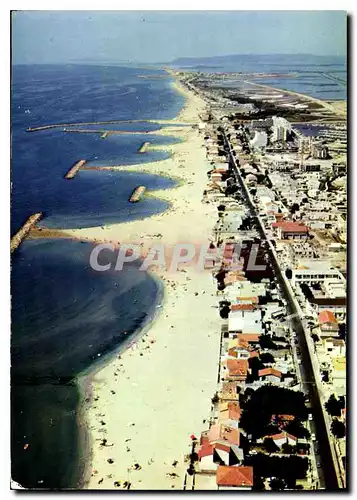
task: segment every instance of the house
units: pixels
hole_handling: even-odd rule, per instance
[[[239,421],[241,417],[241,409],[238,402],[223,402],[220,404],[219,411],[219,420],[220,422],[224,422],[226,420],[232,420]]]
[[[224,378],[231,380],[243,382],[246,380],[248,372],[249,367],[247,359],[228,359],[224,361],[223,369],[224,371]]]
[[[239,397],[238,390],[238,386],[237,382],[226,381],[222,383],[222,385],[220,393],[220,400],[225,401],[238,401]]]
[[[259,310],[250,311],[240,310],[231,310],[229,314],[228,321],[228,328],[229,332],[239,332],[247,334],[262,334],[261,311]]]
[[[322,339],[322,344],[324,348],[325,353],[330,355],[332,357],[345,357],[346,353],[346,346],[344,340],[330,337],[329,337]]]
[[[235,304],[231,304],[230,309],[231,307],[231,311],[253,311],[256,309],[256,305],[252,303],[237,303]]]
[[[232,466],[237,465],[243,461],[244,457],[243,450],[235,445],[231,445],[227,443],[219,442],[213,444],[209,443],[208,438],[201,438],[201,445],[198,451],[199,469],[201,473],[216,473],[217,468],[221,465]]]
[[[322,284],[327,280],[336,282],[337,280],[345,286],[346,281],[341,272],[337,269],[331,266],[330,261],[317,259],[301,259],[297,268],[292,270],[292,276],[291,281],[293,288],[298,284],[305,283],[309,285],[316,283]]]
[[[319,313],[318,317],[318,321],[320,329],[320,336],[337,336],[339,328],[337,320],[335,316],[332,311],[328,310],[324,310]]]
[[[254,345],[259,343],[260,334],[238,334],[236,338],[240,341],[245,341],[249,343],[250,345]]]
[[[217,486],[219,490],[232,490],[230,489],[239,490],[251,490],[254,484],[253,479],[253,467],[247,466],[220,466],[217,468],[216,479]]]
[[[309,229],[304,223],[300,222],[282,220],[282,221],[272,223],[272,228],[277,230],[278,238],[281,239],[304,239],[308,238],[308,233]]]
[[[265,368],[258,371],[258,375],[260,379],[265,381],[274,383],[279,382],[281,381],[282,377],[282,373],[279,371],[271,367],[267,368]]]
[[[275,422],[279,421],[284,422],[290,422],[295,420],[295,416],[294,415],[284,414],[273,414],[271,418],[271,421],[275,423]]]
[[[238,359],[249,359],[251,356],[249,350],[250,349],[239,347],[241,346],[235,345],[237,346],[230,347],[228,350],[228,356],[237,358]]]
[[[203,436],[207,436],[210,443],[221,442],[227,442],[231,444],[239,446],[240,442],[240,431],[236,428],[230,426],[220,422],[211,426],[211,427]]]
[[[332,360],[332,364],[331,377],[333,385],[334,390],[338,396],[345,396],[346,392],[346,357],[337,357]]]
[[[281,433],[273,435],[266,436],[262,439],[271,439],[274,441],[275,445],[281,448],[283,444],[288,444],[294,447],[297,443],[297,438],[291,434],[290,434],[286,432],[281,432]]]

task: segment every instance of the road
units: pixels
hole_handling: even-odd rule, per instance
[[[309,395],[311,406],[311,411],[314,419],[311,426],[311,431],[316,434],[317,441],[313,444],[314,448],[314,454],[322,467],[317,469],[319,478],[319,488],[330,490],[339,490],[340,488],[334,465],[330,444],[328,432],[325,423],[322,406],[311,360],[304,329],[299,313],[295,296],[291,294],[287,281],[280,268],[273,245],[266,237],[264,226],[257,212],[254,204],[242,178],[235,158],[232,152],[232,147],[225,134],[224,134],[226,145],[228,149],[230,160],[235,171],[236,177],[241,187],[244,198],[252,214],[257,220],[261,239],[268,242],[268,250],[271,264],[274,270],[283,296],[287,302],[287,308],[290,318],[291,326],[296,335],[300,352],[299,356],[303,362],[299,366],[303,392]]]

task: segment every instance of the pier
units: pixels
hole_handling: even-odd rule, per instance
[[[12,253],[15,251],[26,237],[30,231],[35,225],[43,216],[43,215],[42,211],[38,213],[32,214],[26,221],[17,233],[12,237],[10,246],[11,252]]]
[[[139,186],[135,188],[132,194],[129,199],[129,200],[131,203],[135,203],[139,201],[142,197],[145,191],[146,191],[146,187],[144,186]]]
[[[145,153],[147,152],[150,145],[150,142],[144,142],[138,150],[137,153]]]
[[[83,160],[83,159],[75,163],[68,171],[65,175],[64,178],[67,179],[73,179],[83,165],[84,166],[87,162],[87,160]]]
[[[174,119],[136,119],[103,121],[89,122],[84,122],[55,124],[51,124],[33,127],[30,127],[25,130],[28,132],[33,132],[46,130],[58,128],[62,128],[65,132],[67,127],[76,127],[92,125],[109,125],[125,123],[153,123],[165,125],[165,124],[169,125],[176,122]],[[194,125],[194,122],[188,122],[184,121],[183,123],[186,125]]]

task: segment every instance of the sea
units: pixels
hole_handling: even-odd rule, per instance
[[[76,489],[81,485],[87,464],[88,433],[80,417],[87,393],[83,389],[83,378],[135,340],[153,318],[163,293],[160,283],[133,263],[119,273],[114,271],[99,273],[92,270],[88,261],[93,244],[67,239],[28,239],[12,255],[11,289],[12,299],[11,366],[11,457],[12,479],[28,489]],[[184,106],[184,97],[173,88],[170,76],[159,68],[94,65],[33,65],[12,67],[11,150],[11,233],[15,233],[33,212],[44,213],[40,226],[62,229],[94,227],[148,217],[166,210],[169,205],[158,198],[148,197],[136,204],[129,203],[128,198],[135,187],[143,184],[150,190],[167,189],[175,184],[171,179],[139,172],[80,170],[73,180],[64,179],[65,172],[79,159],[86,159],[89,166],[148,163],[167,158],[167,152],[157,150],[138,155],[141,144],[148,140],[156,145],[174,142],[174,138],[152,134],[148,137],[144,132],[157,130],[160,126],[145,120],[174,118]],[[344,99],[346,91],[341,81],[328,79],[335,86],[329,90],[313,73],[325,72],[341,79],[346,78],[342,65],[321,69],[321,62],[276,60],[267,62],[254,57],[239,64],[235,61],[182,63],[179,68],[211,72],[234,71],[283,72],[301,70],[304,76],[293,90],[326,99]],[[82,126],[94,133],[69,133],[67,124],[134,119],[135,122],[100,125],[100,129],[135,131],[139,134],[110,135],[104,140],[95,132],[97,125]],[[291,85],[292,78],[268,80],[264,82],[274,86]],[[28,133],[27,128],[58,123],[64,126]],[[115,257],[109,252],[106,259]]]
[[[79,376],[89,373],[134,340],[151,320],[162,297],[162,290],[159,282],[133,264],[125,267],[123,271],[99,273],[92,270],[88,261],[93,245],[67,239],[25,240],[12,256],[11,290],[12,298],[11,375],[11,447],[12,479],[26,488],[71,489],[80,486],[86,465],[85,444],[88,440],[87,432],[79,418],[85,395],[79,382]],[[161,160],[168,156],[166,152],[157,150],[142,154],[137,153],[142,143],[148,140],[156,145],[174,142],[174,138],[152,134],[148,137],[142,132],[159,129],[159,125],[144,121],[150,119],[170,119],[176,116],[184,105],[184,97],[173,90],[171,78],[163,70],[114,66],[54,65],[35,65],[12,67],[12,159],[11,230],[13,235],[33,212],[43,212],[42,226],[63,229],[99,226],[143,218],[162,212],[168,208],[167,203],[157,198],[145,197],[137,205],[127,201],[136,185],[145,185],[149,191],[171,188],[176,183],[171,179],[147,173],[91,170],[80,171],[72,181],[64,179],[65,172],[79,159],[86,159],[89,165],[128,165]],[[137,135],[111,135],[103,140],[98,133],[66,133],[62,127],[29,133],[27,128],[41,125],[106,121],[113,120],[144,120],[139,123],[101,125],[99,129],[137,131]]]

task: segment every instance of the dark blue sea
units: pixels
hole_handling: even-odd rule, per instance
[[[132,265],[121,272],[96,273],[89,267],[90,244],[60,239],[26,240],[13,255],[11,283],[12,303],[12,338],[11,342],[12,410],[12,478],[27,488],[76,488],[81,480],[85,466],[84,445],[86,434],[78,419],[83,396],[77,383],[78,376],[97,366],[98,362],[119,350],[134,338],[153,316],[157,302],[161,299],[161,288],[153,278]],[[15,66],[12,71],[12,234],[18,230],[29,215],[39,211],[44,212],[43,226],[54,228],[72,228],[96,226],[147,217],[167,209],[167,203],[149,196],[137,204],[129,204],[128,199],[135,186],[144,184],[149,190],[171,188],[174,183],[169,179],[154,175],[132,172],[81,171],[73,180],[64,180],[64,174],[78,159],[86,159],[90,165],[126,165],[160,160],[168,155],[164,152],[136,153],[143,141],[161,144],[175,140],[154,135],[114,135],[102,140],[97,133],[80,134],[64,132],[62,127],[38,132],[26,132],[27,128],[39,125],[119,120],[169,119],[177,115],[185,100],[173,90],[163,71],[120,67],[88,66],[39,66]],[[144,123],[108,125],[109,129],[144,131],[158,129],[157,124]]]

